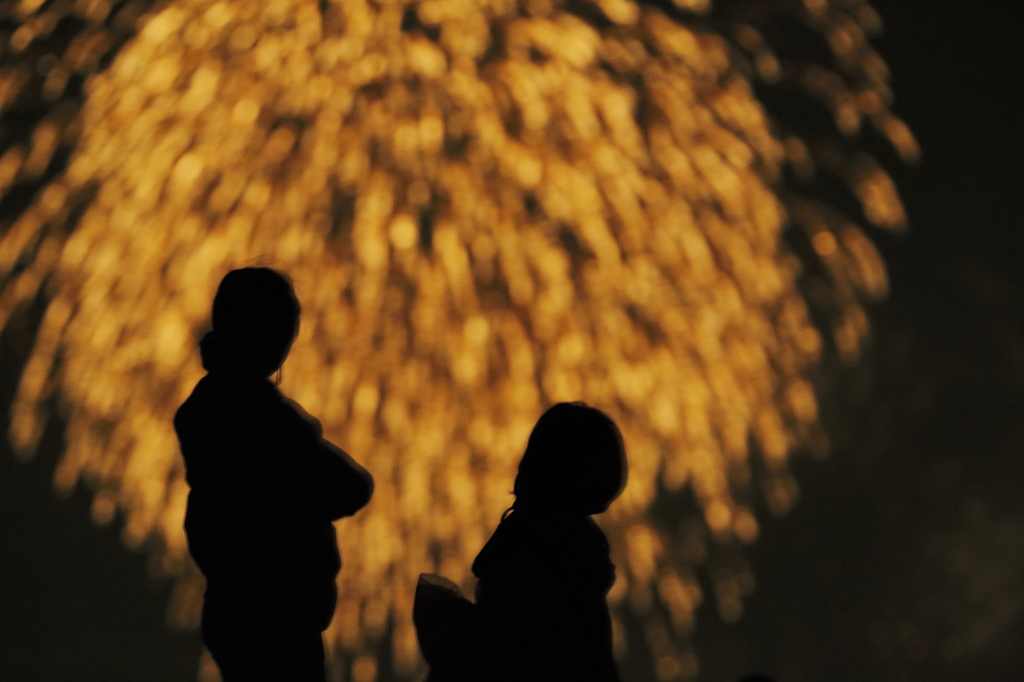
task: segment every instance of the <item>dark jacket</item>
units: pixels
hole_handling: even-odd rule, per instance
[[[611,622],[605,597],[615,579],[606,537],[589,516],[553,515],[514,511],[503,520],[475,560],[472,568],[479,581],[476,597],[482,632],[486,632],[492,648],[482,666],[493,679],[538,682],[573,679],[582,682],[617,682],[619,677],[613,660]]]
[[[369,501],[373,486],[369,474],[339,449],[321,438],[320,426],[295,403],[283,397],[269,380],[212,372],[202,379],[176,414],[174,422],[186,467],[186,480],[191,488],[184,524],[190,552],[207,580],[207,601],[214,594],[224,603],[251,605],[253,612],[238,617],[279,618],[324,629],[329,624],[336,601],[335,582],[341,563],[332,521],[355,513]]]

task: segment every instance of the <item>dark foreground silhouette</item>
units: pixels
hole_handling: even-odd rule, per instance
[[[520,465],[513,490],[516,500],[471,566],[478,580],[475,604],[464,598],[453,583],[439,576],[421,575],[413,613],[421,648],[431,668],[427,682],[553,682],[557,681],[616,682],[619,678],[612,655],[611,622],[605,596],[615,580],[607,540],[590,515],[605,512],[624,486],[626,471],[625,451],[619,430],[605,414],[582,403],[561,403],[549,409],[535,425]]]
[[[178,411],[174,422],[186,467],[186,478],[190,488],[185,524],[189,550],[207,580],[202,617],[202,636],[226,682],[264,680],[325,680],[323,634],[332,619],[336,603],[336,578],[341,565],[333,521],[353,514],[369,502],[374,484],[369,474],[342,451],[322,438],[319,423],[277,390],[267,377],[280,369],[298,329],[299,306],[288,279],[268,268],[248,268],[230,272],[222,281],[213,304],[213,332],[204,337],[201,348],[206,375]]]

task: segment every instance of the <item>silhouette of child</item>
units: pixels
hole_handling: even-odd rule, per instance
[[[177,412],[174,421],[191,489],[184,523],[190,552],[207,580],[202,617],[202,637],[227,682],[235,680],[325,680],[322,634],[332,619],[337,597],[335,580],[341,565],[333,521],[353,514],[368,503],[374,486],[370,474],[345,453],[322,438],[320,424],[277,390],[268,377],[280,368],[297,333],[300,309],[289,279],[268,267],[233,270],[222,280],[213,303],[212,330],[201,342],[203,365],[208,372]]]
[[[619,679],[612,655],[611,622],[605,596],[615,580],[607,540],[590,515],[604,512],[622,489],[626,476],[626,456],[621,434],[613,421],[597,408],[579,402],[557,404],[544,413],[532,431],[514,483],[515,501],[471,567],[478,580],[475,605],[461,598],[452,584],[436,576],[422,576],[414,615],[423,652],[431,666],[430,682],[492,680],[496,682],[545,682],[549,681],[612,682]]]

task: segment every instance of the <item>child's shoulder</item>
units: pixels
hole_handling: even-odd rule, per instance
[[[609,556],[609,547],[605,535],[589,516],[556,516],[513,511],[501,521],[480,555],[493,555],[496,559],[510,556],[541,556],[551,559],[559,557],[578,557],[585,561]]]
[[[557,579],[558,576],[571,576],[577,587],[586,592],[606,590],[614,579],[614,568],[610,560],[609,546],[605,535],[590,517],[582,516],[559,517],[513,512],[503,519],[474,562],[473,572],[480,579],[502,576],[514,576],[518,581],[534,575]]]
[[[590,516],[574,514],[552,514],[530,511],[531,512],[513,510],[499,524],[496,534],[500,531],[511,536],[521,536],[559,537],[591,543],[607,545],[607,541],[603,532]]]

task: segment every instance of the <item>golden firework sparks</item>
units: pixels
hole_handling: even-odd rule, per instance
[[[902,226],[903,211],[888,175],[847,141],[869,120],[907,159],[917,153],[910,132],[889,112],[885,65],[866,43],[878,17],[860,0],[721,2],[677,0],[660,8],[630,0],[265,0],[172,0],[160,4],[24,0],[1,4],[13,30],[0,76],[0,106],[44,103],[26,146],[7,142],[0,158],[0,190],[12,194],[43,177],[45,185],[0,236],[0,323],[42,290],[49,300],[13,409],[10,438],[22,452],[32,452],[47,418],[43,409],[52,393],[67,407],[67,447],[54,476],[63,491],[84,480],[96,490],[92,516],[103,524],[123,509],[127,544],[153,543],[163,571],[191,576],[181,582],[179,619],[194,619],[198,599],[181,528],[187,492],[170,417],[202,374],[196,349],[216,286],[227,270],[260,260],[290,273],[304,308],[301,332],[284,370],[283,390],[323,420],[326,434],[365,462],[378,483],[373,505],[343,526],[339,606],[328,640],[351,661],[354,680],[374,680],[376,644],[391,639],[396,673],[410,675],[420,663],[409,613],[417,573],[438,570],[466,583],[472,559],[510,501],[511,481],[529,429],[546,404],[579,398],[605,409],[621,425],[631,457],[630,483],[605,520],[620,569],[612,603],[645,616],[646,640],[663,680],[693,674],[696,662],[683,643],[703,594],[693,570],[707,552],[706,534],[725,547],[757,538],[751,461],[758,459],[765,500],[775,512],[791,506],[796,491],[786,461],[796,448],[825,448],[809,373],[823,346],[797,282],[802,262],[781,240],[785,228],[803,234],[829,279],[832,337],[843,357],[854,358],[868,327],[859,299],[885,293],[885,268],[860,226],[805,188],[818,173],[846,181],[871,223]],[[768,118],[752,84],[785,84],[815,100],[834,120],[836,134],[814,142]],[[768,29],[779,16],[813,29],[833,56],[829,66],[788,59],[785,43]],[[742,564],[730,559],[711,564],[716,600],[724,618],[737,618],[752,580]],[[688,487],[699,502],[705,524],[651,509]],[[80,112],[65,90],[87,76]],[[45,41],[61,29],[74,35],[53,49]],[[74,145],[65,168],[52,157]]]

